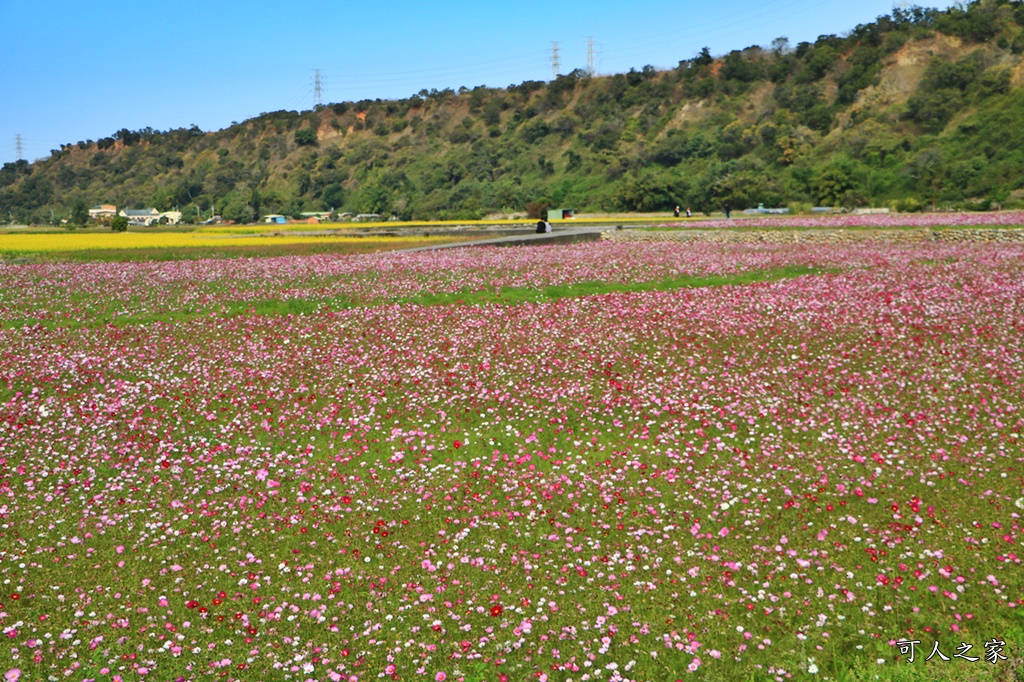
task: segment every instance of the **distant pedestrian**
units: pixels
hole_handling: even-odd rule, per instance
[[[552,225],[547,221],[543,219],[538,221],[536,228],[536,234],[552,233]]]
[[[725,215],[726,219],[731,219],[731,206],[728,202],[724,206]]]
[[[677,205],[674,209],[674,217],[680,217],[681,208]]]
[[[686,217],[689,218],[692,216],[691,209],[689,206],[686,209]]]

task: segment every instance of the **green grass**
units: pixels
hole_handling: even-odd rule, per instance
[[[123,315],[112,309],[99,312],[91,323],[85,324],[79,321],[39,320],[28,318],[8,321],[3,328],[15,329],[38,324],[45,328],[97,328],[109,325],[122,327],[160,322],[178,322],[213,316],[232,317],[247,315],[299,315],[385,304],[408,304],[428,306],[451,305],[514,305],[549,302],[567,298],[650,291],[665,291],[688,288],[749,285],[755,283],[776,281],[821,273],[823,269],[804,266],[787,266],[779,268],[721,275],[689,276],[653,281],[629,283],[614,283],[594,281],[540,288],[505,287],[498,291],[469,291],[438,293],[423,293],[405,297],[367,301],[354,301],[345,297],[312,300],[302,299],[267,299],[251,301],[229,301],[211,308],[188,308],[167,312]]]
[[[748,284],[792,278],[816,273],[821,271],[807,266],[790,266],[782,268],[724,275],[686,276],[656,281],[632,283],[582,282],[571,285],[551,286],[540,289],[517,288],[507,287],[498,292],[458,292],[438,294],[422,294],[399,302],[432,305],[462,304],[467,305],[536,303],[583,296],[650,291],[664,291],[678,289]]]

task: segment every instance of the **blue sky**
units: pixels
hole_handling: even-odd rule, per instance
[[[120,129],[198,127],[215,131],[267,111],[311,109],[314,103],[314,68],[321,71],[324,102],[403,98],[424,89],[484,85],[498,87],[552,77],[551,44],[557,40],[562,74],[588,65],[588,39],[593,38],[596,71],[600,74],[623,72],[646,65],[669,69],[707,45],[716,56],[752,45],[768,46],[775,37],[788,36],[792,45],[830,33],[840,34],[892,11],[892,0],[717,0],[640,0],[609,2],[602,0],[518,0],[514,2],[313,1],[297,2],[214,0],[125,1],[0,0],[0,163],[16,160],[16,135],[21,135],[24,159],[42,158],[61,144],[105,137]]]

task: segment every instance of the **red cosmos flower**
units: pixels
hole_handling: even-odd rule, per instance
[[[198,607],[199,606],[199,602],[195,600],[191,600],[186,603],[186,607],[190,609],[193,609]]]
[[[490,610],[491,615],[497,617],[503,613],[503,607],[499,604],[495,604]]]
[[[461,447],[462,446],[462,442],[459,440],[455,440],[453,444],[454,448],[457,449]]]

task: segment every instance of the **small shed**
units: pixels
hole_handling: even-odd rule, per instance
[[[573,219],[575,216],[575,209],[560,208],[556,209],[548,209],[547,214],[547,218],[549,221],[556,220],[564,220]]]
[[[270,224],[286,224],[287,220],[286,216],[277,214],[271,214],[263,217],[262,222]]]

